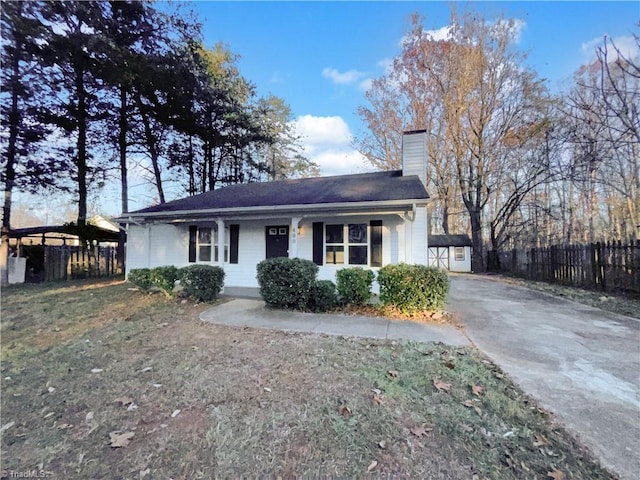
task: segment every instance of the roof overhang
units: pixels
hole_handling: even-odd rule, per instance
[[[390,214],[405,213],[428,203],[428,199],[421,198],[419,199],[412,199],[358,202],[315,204],[278,205],[225,208],[219,209],[205,209],[124,214],[114,221],[122,223],[136,223],[155,222],[178,223],[208,219],[218,218],[222,219],[229,218],[249,220],[254,219],[276,218],[284,216],[300,216],[305,217],[329,214],[333,215],[376,214]]]

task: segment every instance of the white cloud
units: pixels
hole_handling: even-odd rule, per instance
[[[595,56],[595,49],[603,43],[603,39],[604,35],[603,36],[597,37],[593,39],[586,42],[582,43],[581,48],[582,53],[588,57]]]
[[[383,71],[385,75],[389,74],[392,70],[394,61],[394,59],[389,57],[386,57],[381,60],[377,62],[376,66],[383,69]]]
[[[522,34],[526,27],[526,22],[517,18],[512,19],[502,19],[497,22],[496,21],[496,25],[506,28],[511,38],[516,44],[520,42]]]
[[[616,58],[617,54],[612,44],[612,42],[615,46],[625,58],[634,58],[640,56],[640,49],[636,41],[633,36],[620,36],[613,38],[605,34],[585,42],[581,46],[581,50],[586,59],[590,61],[595,59],[596,55],[596,49],[603,46],[605,37],[607,38],[607,47],[608,57],[612,59]]]
[[[365,91],[368,91],[371,87],[373,82],[373,78],[367,78],[359,83],[359,88],[360,88]]]
[[[311,157],[311,160],[318,164],[320,168],[321,175],[326,176],[340,175],[357,173],[361,173],[372,170],[372,166],[367,161],[365,157],[353,149],[347,150],[330,150],[319,153]]]
[[[351,147],[352,135],[348,126],[341,116],[325,116],[301,115],[292,124],[296,132],[301,138],[305,154],[309,159],[318,164],[322,175],[337,175],[367,171],[372,169],[363,156]]]
[[[337,84],[342,84],[349,85],[357,83],[361,79],[366,77],[367,73],[353,69],[343,72],[339,72],[336,68],[328,67],[323,69],[322,73],[323,77],[327,78],[331,80]]]
[[[351,141],[351,133],[348,126],[342,117],[338,116],[325,116],[301,115],[293,123],[295,129],[298,135],[300,135],[306,145],[348,145]]]
[[[439,41],[444,40],[448,40],[452,39],[452,28],[449,24],[438,29],[432,30],[425,30],[424,33],[432,39],[430,40]]]
[[[496,21],[488,21],[487,24],[492,30],[497,26],[496,30],[506,29],[514,43],[519,43],[523,32],[526,27],[526,22],[517,18],[512,19],[500,19]],[[446,25],[436,29],[427,29],[423,30],[423,34],[431,40],[434,41],[438,41],[453,40],[453,29],[451,25]],[[406,34],[400,39],[399,46],[403,47],[405,43],[410,39]]]

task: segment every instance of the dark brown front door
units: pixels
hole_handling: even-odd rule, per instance
[[[289,226],[285,225],[279,226],[266,226],[266,258],[281,257],[288,257],[289,241]]]

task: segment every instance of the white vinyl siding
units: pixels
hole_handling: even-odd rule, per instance
[[[152,268],[157,266],[174,265],[179,268],[189,265],[188,259],[189,243],[189,224],[172,225],[168,224],[146,225],[129,224],[127,250],[127,272],[134,268]],[[356,215],[352,216],[312,217],[303,218],[295,229],[290,228],[290,236],[294,230],[297,237],[296,246],[296,257],[313,260],[313,222],[322,222],[326,225],[345,225],[348,231],[348,224],[363,224],[370,225],[371,220],[382,220],[382,265],[406,261],[405,248],[405,220],[398,215]],[[239,224],[238,264],[231,264],[226,261],[221,265],[225,271],[225,286],[257,288],[256,269],[258,263],[266,258],[265,228],[269,225],[291,225],[291,218],[276,218],[278,219],[241,221],[232,220],[225,221],[225,256],[227,256],[228,232],[230,224]],[[337,270],[350,266],[346,263],[319,266],[318,278],[334,281]],[[216,224],[212,222],[204,225],[211,226],[212,259],[208,264],[216,265]],[[349,247],[348,232],[344,237],[346,247]],[[368,231],[367,242],[371,238]]]

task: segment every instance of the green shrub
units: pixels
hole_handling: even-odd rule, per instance
[[[360,267],[355,267],[351,268],[345,268],[337,271],[336,275],[337,281],[337,291],[341,302],[348,304],[362,305],[368,302],[371,297],[372,284],[375,277],[373,271],[364,269]]]
[[[313,286],[310,297],[308,307],[315,312],[325,312],[334,309],[338,304],[338,299],[335,285],[332,281],[326,280],[318,280]]]
[[[153,284],[151,277],[151,270],[147,268],[142,268],[138,269],[131,269],[127,276],[127,281],[131,283],[138,288],[141,292],[149,292]]]
[[[217,266],[205,265],[190,265],[179,270],[178,272],[180,283],[183,289],[184,294],[201,302],[207,302],[216,299],[224,284],[225,273],[223,269]]]
[[[446,272],[436,268],[419,265],[398,264],[400,265],[388,265],[380,269],[378,276],[378,282],[380,286],[380,303],[384,306],[392,306],[396,308],[402,313],[410,315],[422,311],[434,311],[441,310],[446,304],[449,287],[449,281]]]
[[[150,274],[150,279],[153,285],[161,289],[166,295],[171,296],[172,295],[176,280],[178,280],[178,269],[174,266],[162,266],[151,269]]]
[[[304,309],[308,305],[312,290],[315,284],[318,267],[312,261],[295,258],[277,257],[261,261],[257,266],[257,278],[260,288],[260,294],[267,304],[281,308],[287,308]]]

